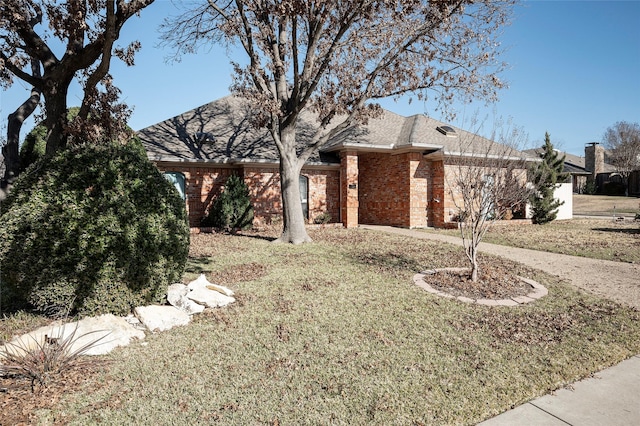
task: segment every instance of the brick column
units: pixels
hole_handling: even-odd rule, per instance
[[[409,189],[410,196],[409,213],[409,228],[427,226],[427,217],[428,203],[427,196],[428,192],[427,187],[428,176],[425,163],[422,154],[417,152],[413,152],[408,154],[410,188]]]
[[[429,218],[430,225],[438,228],[445,227],[445,170],[443,161],[433,161],[431,164],[431,176],[430,191],[428,203],[429,207]]]
[[[340,186],[341,212],[341,217],[343,225],[347,228],[358,227],[358,210],[359,206],[358,195],[358,157],[356,152],[351,151],[341,152]]]

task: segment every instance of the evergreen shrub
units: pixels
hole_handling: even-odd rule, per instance
[[[532,171],[533,178],[532,181],[535,186],[536,191],[530,200],[532,211],[532,219],[535,224],[546,224],[556,219],[559,206],[564,205],[564,201],[560,201],[555,198],[555,190],[559,184],[566,180],[568,176],[563,171],[565,156],[560,157],[558,153],[553,147],[548,132],[545,135],[545,145],[543,145],[540,155],[542,161],[536,164]]]
[[[588,195],[595,195],[597,192],[597,186],[595,181],[591,180],[588,180],[584,185],[582,189],[583,194]]]
[[[322,212],[322,213],[315,217],[314,220],[314,224],[326,224],[330,222],[332,218],[332,216],[327,212]]]
[[[248,229],[253,225],[254,212],[250,197],[249,189],[245,182],[240,177],[233,175],[228,178],[225,184],[222,192],[215,200],[210,208],[208,213],[201,221],[201,226],[209,226],[224,230],[228,232],[237,229]]]
[[[189,230],[184,203],[176,190],[147,159],[135,144],[85,145],[69,147],[55,156],[40,159],[20,176],[8,198],[1,206],[0,253],[3,308],[30,307],[53,316],[69,313],[94,315],[103,313],[126,314],[135,306],[161,301],[169,284],[180,280],[186,263],[189,246]]]

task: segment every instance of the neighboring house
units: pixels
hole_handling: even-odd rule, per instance
[[[586,158],[567,153],[560,153],[560,155],[565,155],[565,159],[563,173],[568,173],[571,177],[572,187],[573,193],[582,193],[589,177],[593,174],[585,168],[585,159]]]
[[[619,176],[616,178],[616,170],[614,165],[608,163],[608,155],[606,150],[596,142],[592,142],[585,145],[585,156],[583,157],[556,150],[560,157],[565,156],[563,172],[569,174],[571,178],[572,188],[573,192],[579,194],[583,193],[586,183],[591,180],[595,181],[597,192],[603,192],[605,184],[612,181],[616,182],[620,181]],[[542,155],[542,148],[537,148],[525,151],[535,155]]]
[[[615,165],[611,164],[609,152],[605,150],[603,146],[596,142],[590,142],[585,147],[585,168],[590,174],[587,179],[592,180],[596,183],[597,193],[612,195],[624,195],[625,186],[630,196],[640,196],[640,170],[636,170],[632,172],[627,182],[618,171]]]
[[[473,138],[479,152],[486,152],[487,148],[500,145],[422,115],[406,117],[385,110],[381,117],[369,120],[368,125],[351,127],[336,136],[303,167],[300,179],[303,209],[309,223],[324,212],[330,214],[333,222],[340,222],[348,228],[360,224],[378,224],[404,227],[453,226],[458,213],[449,194],[445,177],[460,151],[460,140]],[[239,98],[228,96],[141,130],[138,134],[151,159],[163,172],[183,175],[190,225],[196,228],[215,197],[220,193],[227,178],[233,174],[241,175],[249,187],[257,221],[270,222],[281,218],[281,204],[278,155],[268,130],[252,128],[250,121],[253,115],[246,103]],[[298,126],[297,139],[303,144],[318,125],[311,113],[304,113]],[[468,156],[481,155],[468,152]]]

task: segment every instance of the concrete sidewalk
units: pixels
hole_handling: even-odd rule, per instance
[[[635,356],[612,367],[595,374],[593,378],[589,378],[575,383],[568,389],[561,389],[552,394],[533,400],[479,424],[483,426],[509,426],[514,425],[525,426],[562,425],[585,426],[617,426],[640,425],[640,356]]]
[[[514,260],[531,267],[561,278],[580,288],[601,296],[640,309],[640,264],[634,264],[594,259],[491,244],[482,242],[479,246],[479,251]],[[458,245],[462,245],[462,241],[459,237],[403,228],[397,228],[389,226],[369,225],[360,225],[360,228],[396,234],[416,238],[434,240]]]
[[[617,426],[640,425],[640,354],[598,373],[593,377],[575,383],[569,387],[562,389],[519,406],[479,424],[483,426],[558,426],[562,425],[583,426]],[[623,269],[623,277],[614,284],[627,287],[626,295],[632,294],[631,300],[623,301],[632,306],[640,307],[640,286],[637,281],[640,276],[640,265],[624,264],[618,262],[598,261],[591,259],[481,243],[480,251],[513,259],[534,267],[562,277],[571,281],[571,271],[580,268],[590,262],[597,262],[600,270],[584,283],[575,283],[584,288],[599,293],[588,281],[611,280],[613,270]],[[361,228],[425,239],[436,240],[461,245],[461,238],[395,227],[360,225]]]

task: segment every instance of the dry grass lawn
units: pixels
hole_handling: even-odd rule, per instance
[[[640,263],[640,223],[628,217],[623,221],[614,220],[614,207],[616,214],[634,215],[640,211],[640,199],[629,197],[616,197],[575,194],[573,200],[573,208],[574,214],[603,216],[599,219],[577,219],[561,221],[555,221],[545,225],[510,226],[508,222],[492,227],[483,239],[484,242],[598,259],[635,263]],[[428,232],[436,232],[459,237],[459,230],[428,230]]]
[[[574,214],[585,215],[609,215],[613,216],[614,213],[623,214],[631,214],[640,213],[640,198],[631,197],[574,194],[573,199],[573,210]]]
[[[412,276],[423,269],[464,265],[461,249],[440,243],[358,230],[325,229],[311,232],[316,243],[299,246],[275,245],[259,236],[193,235],[187,281],[202,272],[215,281],[236,290],[238,303],[197,317],[190,325],[147,337],[146,341],[117,350],[104,359],[110,362],[92,375],[83,372],[84,384],[57,391],[66,393],[48,406],[27,393],[7,404],[13,391],[0,395],[0,424],[12,424],[22,412],[22,420],[53,424],[223,424],[227,425],[332,424],[383,425],[474,424],[524,402],[565,385],[640,352],[640,313],[636,310],[589,295],[544,274],[504,260],[483,256],[482,262],[501,265],[548,286],[549,295],[529,305],[513,308],[472,305],[431,295],[412,283]]]
[[[631,221],[617,222],[611,219],[594,220],[588,219],[575,219],[567,221],[557,221],[544,225],[510,226],[494,226],[482,241],[491,243],[571,255],[607,260],[635,263],[640,263],[640,223]]]
[[[484,242],[598,259],[635,263],[640,263],[640,223],[629,218],[621,222],[614,219],[614,213],[630,215],[640,212],[640,199],[631,197],[620,197],[573,194],[573,210],[575,215],[600,215],[602,219],[576,219],[565,221],[555,221],[545,225],[513,226],[506,224],[492,227],[484,238]],[[458,236],[459,230],[428,230],[434,232]]]

